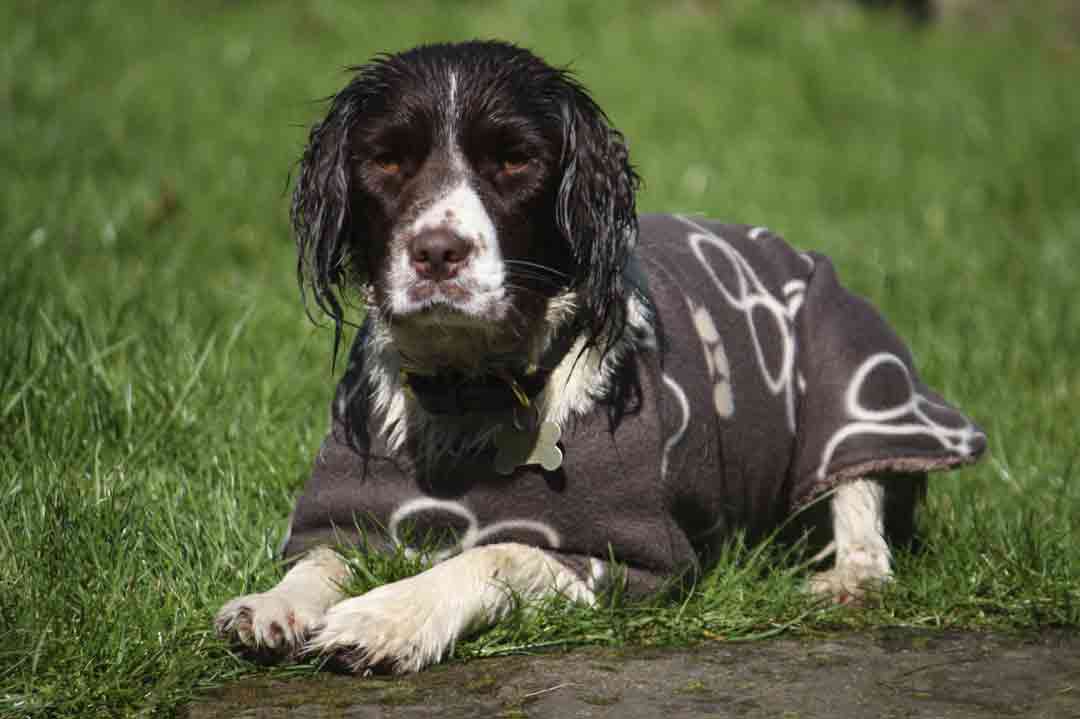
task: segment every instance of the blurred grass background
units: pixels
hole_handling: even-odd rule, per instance
[[[232,659],[209,633],[211,614],[230,595],[266,587],[277,574],[272,550],[324,430],[332,384],[329,330],[309,325],[298,301],[286,211],[288,175],[324,99],[346,82],[345,66],[425,41],[495,37],[527,45],[556,65],[570,64],[627,137],[646,184],[638,205],[645,211],[687,211],[773,227],[796,245],[832,254],[846,282],[878,304],[912,346],[926,381],[971,413],[991,434],[991,453],[980,467],[934,481],[924,523],[928,554],[901,561],[899,595],[864,621],[966,628],[1023,628],[1080,623],[1080,487],[1077,482],[1080,327],[1076,266],[1080,256],[1080,24],[1069,2],[945,2],[943,18],[919,29],[895,13],[867,13],[847,1],[515,2],[116,2],[7,2],[0,7],[0,631],[0,715],[70,716],[172,712],[191,692],[260,669]],[[652,630],[595,615],[589,636],[632,641],[693,641],[696,632],[752,631],[781,622],[809,631],[849,620],[808,618],[796,595],[775,590],[770,601],[730,600],[760,583],[735,572],[735,588],[716,575],[696,614],[651,613]]]

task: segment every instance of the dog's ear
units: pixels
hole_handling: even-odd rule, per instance
[[[576,264],[575,287],[584,305],[584,316],[589,318],[590,337],[594,341],[617,336],[625,319],[623,273],[635,242],[638,228],[635,197],[640,181],[631,164],[623,135],[609,124],[607,117],[576,81],[566,76],[568,93],[562,105],[563,125],[562,177],[556,204],[556,225],[570,247]]]
[[[343,295],[348,280],[357,277],[351,255],[357,220],[350,211],[351,181],[349,139],[350,129],[359,113],[360,102],[350,86],[332,98],[327,117],[311,129],[306,147],[299,164],[299,175],[292,199],[291,221],[298,249],[297,275],[304,303],[310,317],[309,292],[318,308],[332,319],[335,325],[334,354],[336,358],[344,322]]]

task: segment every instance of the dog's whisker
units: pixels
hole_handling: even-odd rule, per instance
[[[507,272],[507,280],[530,281],[537,283],[549,288],[559,288],[565,286],[566,283],[557,279],[538,275],[515,271]]]
[[[555,275],[569,280],[572,276],[550,266],[539,263],[517,259],[504,259],[504,263],[512,267],[520,265],[545,274]]]
[[[547,298],[549,294],[538,289],[515,283],[506,282],[503,286],[507,291],[517,292],[534,296]],[[519,310],[512,303],[507,307],[511,311]]]

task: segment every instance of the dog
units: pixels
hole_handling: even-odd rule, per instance
[[[559,595],[589,604],[614,587],[636,597],[695,574],[736,531],[763,538],[820,499],[832,567],[809,578],[809,589],[843,602],[892,577],[890,539],[910,537],[915,509],[927,472],[973,462],[987,446],[983,430],[920,382],[907,349],[870,305],[842,288],[827,257],[794,249],[768,229],[675,215],[638,215],[634,201],[639,182],[623,137],[574,76],[509,43],[477,41],[423,46],[371,60],[330,100],[327,116],[312,128],[299,168],[291,211],[302,293],[334,321],[336,357],[350,296],[367,306],[332,404],[332,426],[292,514],[282,552],[293,564],[276,587],[225,603],[215,619],[218,633],[248,651],[282,657],[323,656],[353,672],[415,672],[448,656],[459,638],[496,624],[520,601]],[[335,547],[353,543],[366,552],[407,552],[427,568],[413,576],[347,599],[342,589],[351,569]]]

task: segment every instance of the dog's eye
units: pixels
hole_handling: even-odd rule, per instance
[[[401,170],[401,160],[395,155],[388,153],[383,153],[374,157],[374,163],[381,171],[389,175],[397,175]]]
[[[500,158],[500,168],[501,172],[507,175],[515,175],[521,173],[529,167],[530,163],[530,158],[523,154],[511,154]]]

